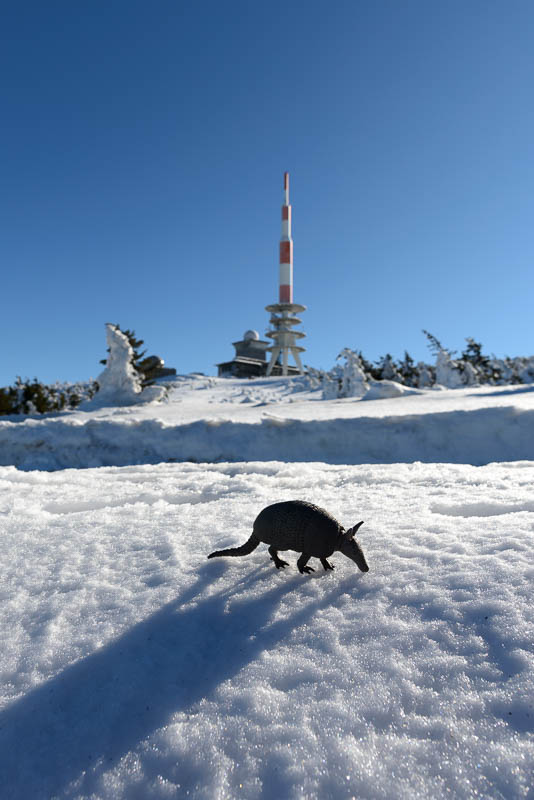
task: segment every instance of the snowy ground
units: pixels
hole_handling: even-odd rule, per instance
[[[51,798],[214,798],[409,800],[416,798],[534,798],[534,494],[534,449],[527,460],[478,466],[434,463],[342,464],[311,462],[302,439],[299,462],[259,460],[231,463],[166,463],[47,471],[0,467],[0,515],[3,544],[0,554],[0,613],[2,694],[0,710],[0,797],[12,800]],[[205,560],[210,551],[246,541],[256,514],[268,503],[291,498],[307,499],[326,507],[347,526],[364,518],[359,537],[371,569],[365,575],[340,554],[332,556],[335,572],[300,575],[295,566],[297,553],[286,554],[291,566],[277,573],[263,545],[244,559]],[[149,408],[68,415],[41,421],[48,428],[58,422],[78,429],[116,419],[144,430],[150,447],[150,414],[156,420],[161,411]],[[352,404],[353,408],[387,403],[398,418],[416,413],[399,411],[398,403],[419,403],[418,425],[442,412],[462,416],[462,395],[448,392],[439,400],[417,397]],[[534,412],[528,391],[502,399],[486,408],[490,415],[509,405],[518,417]],[[38,420],[4,422],[20,431],[19,454]],[[445,412],[422,410],[434,402],[457,403]],[[283,417],[295,403],[277,403],[275,413]],[[208,388],[196,403],[199,414],[209,402]],[[311,396],[323,419],[335,416]],[[463,414],[480,414],[489,400]],[[382,421],[397,435],[386,412]],[[177,416],[162,425],[179,426]],[[488,424],[486,439],[496,434]]]

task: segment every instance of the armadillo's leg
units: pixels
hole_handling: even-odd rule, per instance
[[[274,546],[269,546],[268,551],[277,569],[282,568],[289,565],[288,563],[279,558],[278,553]]]
[[[297,562],[297,566],[301,574],[310,573],[316,571],[314,569],[306,565],[312,555],[303,552]]]
[[[334,565],[328,562],[326,558],[321,558],[320,560],[323,566],[325,571],[329,570],[333,570],[335,569]]]

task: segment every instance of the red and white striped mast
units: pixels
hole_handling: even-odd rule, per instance
[[[274,340],[272,346],[268,349],[271,353],[271,358],[266,374],[270,375],[281,356],[282,362],[282,375],[289,375],[289,354],[291,353],[295,361],[299,373],[304,372],[299,354],[306,349],[296,344],[296,340],[306,337],[304,333],[293,330],[293,326],[302,323],[294,314],[306,311],[306,306],[293,303],[293,243],[291,235],[291,206],[289,202],[289,172],[284,172],[284,203],[282,207],[282,216],[281,237],[279,251],[279,302],[265,307],[271,314],[270,322],[273,328],[266,335]]]
[[[284,204],[282,207],[282,225],[280,245],[279,274],[279,303],[292,303],[293,299],[293,242],[291,236],[291,206],[289,203],[289,172],[284,172]]]

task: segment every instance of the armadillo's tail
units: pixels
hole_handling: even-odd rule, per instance
[[[216,551],[208,555],[208,559],[216,557],[227,556],[245,556],[252,552],[260,543],[260,541],[256,535],[252,534],[249,539],[249,540],[239,547],[218,551]]]

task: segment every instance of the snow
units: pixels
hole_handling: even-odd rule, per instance
[[[321,401],[298,380],[236,381],[189,377],[176,382],[167,402],[1,422],[0,512],[3,540],[0,556],[1,636],[0,775],[3,799],[50,798],[264,798],[400,799],[427,798],[531,798],[534,761],[534,543],[534,443],[531,434],[534,396],[530,389],[437,391],[374,401]],[[284,554],[291,566],[277,572],[263,544],[245,558],[206,560],[209,552],[245,542],[258,512],[269,503],[292,498],[308,499],[326,508],[346,526],[365,520],[357,536],[371,568],[365,574],[338,552],[331,557],[336,571],[326,573],[314,558],[315,574],[299,575],[294,552]],[[236,460],[214,463],[211,457],[223,443]],[[425,461],[412,457],[417,448],[427,453]]]
[[[372,381],[366,393],[362,398],[367,401],[371,400],[398,397],[405,395],[421,394],[419,390],[410,388],[395,381],[385,379]]]

